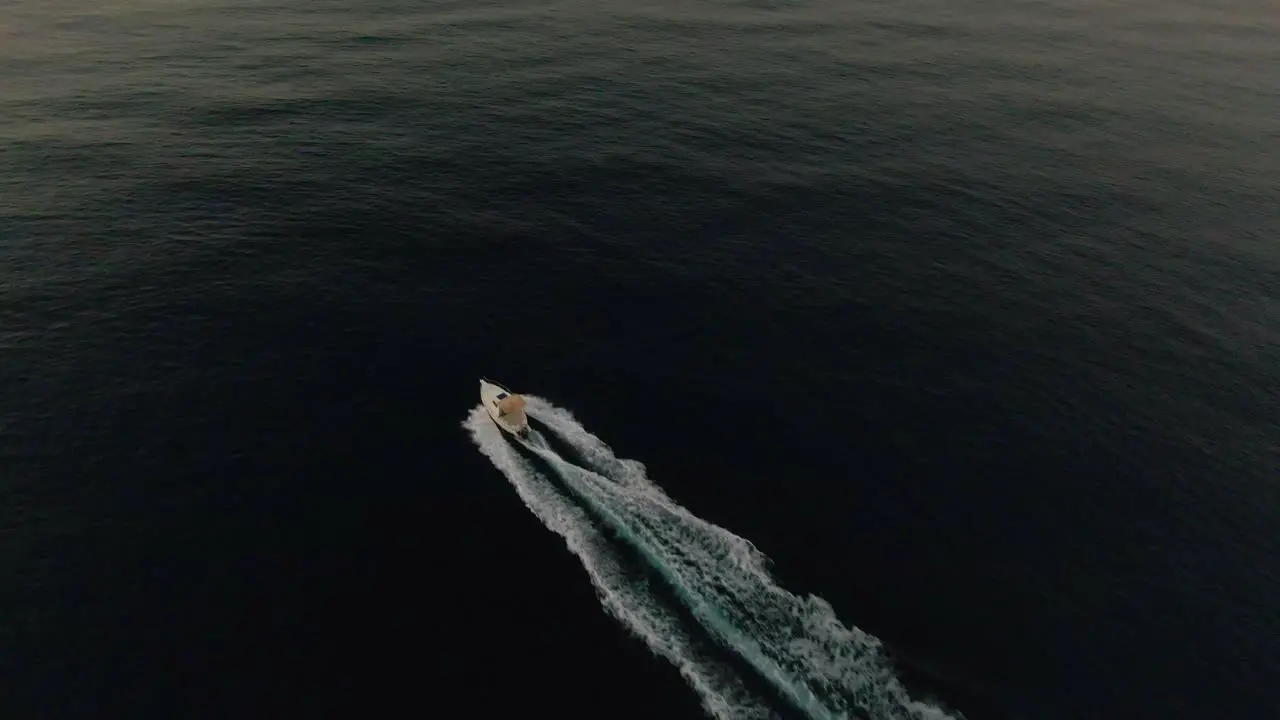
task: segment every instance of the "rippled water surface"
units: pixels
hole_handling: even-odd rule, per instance
[[[821,716],[821,706],[881,720],[925,711],[970,718],[1263,718],[1280,714],[1280,419],[1280,16],[1263,0],[1085,3],[1060,0],[448,2],[429,0],[11,0],[0,9],[0,582],[0,705],[9,717],[226,717],[234,713],[411,711],[578,716]],[[572,435],[563,449],[608,463],[575,470],[494,436],[475,407],[481,374],[555,404],[539,419]],[[680,656],[707,663],[705,676],[760,702],[716,707]],[[619,476],[652,489],[615,492]]]

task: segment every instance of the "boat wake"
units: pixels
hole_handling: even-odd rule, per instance
[[[748,541],[689,513],[649,480],[641,463],[617,458],[605,443],[585,430],[570,413],[541,398],[526,396],[528,414],[571,447],[588,468],[565,461],[538,432],[520,444],[555,473],[566,493],[549,480],[493,424],[483,407],[477,406],[463,423],[480,449],[509,480],[530,510],[561,537],[584,565],[606,610],[660,655],[675,665],[701,698],[706,711],[718,719],[775,717],[776,712],[735,668],[748,667],[791,707],[816,720],[865,717],[871,720],[941,720],[953,717],[939,708],[911,698],[893,672],[876,637],[841,623],[828,603],[817,597],[799,597],[778,586],[766,571],[766,558]],[[675,609],[623,560],[629,550],[662,579],[681,608]],[[681,615],[689,616],[733,658],[722,659],[682,623]]]

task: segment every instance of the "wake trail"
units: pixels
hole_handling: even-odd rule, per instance
[[[719,720],[777,720],[777,716],[737,678],[729,668],[720,663],[683,628],[679,619],[649,587],[644,577],[626,567],[616,542],[597,527],[585,510],[561,492],[509,443],[492,422],[483,408],[477,406],[464,423],[481,450],[510,481],[525,504],[548,528],[562,537],[570,551],[580,559],[605,610],[657,654],[673,664],[699,696],[705,711]]]
[[[537,433],[523,446],[546,462],[574,497],[562,493],[508,442],[480,406],[474,409],[465,423],[478,446],[510,480],[527,505],[549,528],[561,535],[586,568],[607,610],[658,653],[676,665],[702,698],[704,706],[716,718],[768,717],[773,714],[726,665],[695,656],[690,635],[678,633],[676,618],[621,569],[618,543],[600,531],[601,524],[610,530],[659,575],[700,626],[812,720],[864,717],[874,720],[941,720],[954,717],[937,707],[911,698],[886,661],[880,641],[855,627],[843,626],[828,603],[817,597],[799,597],[778,586],[766,571],[766,558],[750,542],[696,516],[672,501],[646,474],[642,463],[617,458],[603,441],[586,431],[568,412],[539,397],[527,396],[526,412],[571,447],[592,470],[565,461]]]

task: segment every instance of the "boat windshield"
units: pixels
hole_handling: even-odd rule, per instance
[[[507,397],[508,397],[508,393],[502,392],[496,395],[496,399],[501,400]]]

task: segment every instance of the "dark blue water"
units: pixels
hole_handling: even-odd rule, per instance
[[[884,672],[918,699],[963,718],[1264,718],[1280,713],[1280,75],[1280,17],[1265,0],[1137,2],[1117,6],[1050,0],[839,2],[160,0],[12,0],[0,12],[0,709],[8,718],[256,716],[270,712],[705,717],[702,696],[602,606],[583,566],[460,425],[476,405],[480,374],[555,402],[691,513],[747,539],[769,557],[778,587],[827,600],[840,620],[884,642]],[[857,714],[881,720],[901,713],[858,699]],[[755,677],[782,716],[806,716]]]

